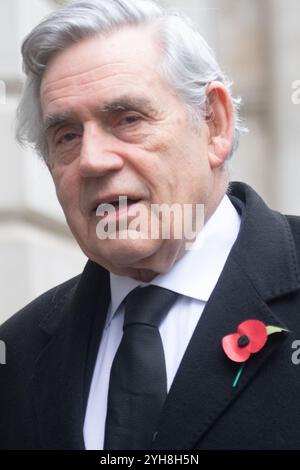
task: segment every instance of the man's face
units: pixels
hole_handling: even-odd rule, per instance
[[[161,59],[159,49],[153,38],[153,31],[137,28],[125,28],[107,37],[90,38],[61,52],[49,64],[41,86],[41,102],[44,122],[48,118],[47,138],[49,149],[49,166],[56,188],[59,201],[64,211],[69,226],[82,249],[88,257],[115,273],[147,280],[157,273],[169,270],[175,261],[184,253],[184,240],[151,239],[151,235],[134,239],[129,236],[115,239],[99,240],[95,229],[100,220],[95,211],[100,203],[113,201],[122,195],[135,202],[139,201],[150,212],[150,204],[169,204],[208,203],[213,182],[213,175],[208,154],[208,128],[204,122],[200,133],[192,128],[183,105],[172,88],[160,78],[157,67]]]

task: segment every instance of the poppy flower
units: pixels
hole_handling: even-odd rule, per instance
[[[222,346],[225,353],[232,361],[242,364],[235,378],[232,386],[236,387],[246,362],[253,353],[256,353],[262,349],[266,342],[269,335],[281,332],[288,332],[288,330],[281,327],[271,325],[267,326],[261,321],[253,319],[249,319],[239,324],[237,328],[237,332],[227,335],[222,338]]]
[[[267,328],[264,323],[258,320],[246,320],[238,325],[237,332],[223,337],[222,342],[223,349],[225,353],[232,361],[241,363],[246,361],[253,353],[256,353],[262,349],[266,342],[268,335]]]

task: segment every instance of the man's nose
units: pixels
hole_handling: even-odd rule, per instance
[[[92,123],[84,129],[83,139],[80,156],[80,172],[83,177],[97,177],[102,176],[112,171],[119,171],[124,165],[124,161],[120,154],[120,144],[115,137],[104,130],[98,125]]]

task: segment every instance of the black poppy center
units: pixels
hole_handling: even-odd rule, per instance
[[[238,346],[240,347],[244,347],[248,345],[249,344],[249,340],[248,336],[244,335],[243,335],[239,337],[238,342]]]

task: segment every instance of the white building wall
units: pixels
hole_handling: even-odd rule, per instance
[[[273,174],[273,183],[276,188],[275,205],[283,212],[300,214],[300,155],[299,151],[300,141],[300,112],[299,91],[297,102],[292,101],[292,96],[295,91],[292,87],[293,83],[297,81],[298,92],[300,87],[300,29],[299,25],[300,9],[300,3],[296,0],[289,0],[285,2],[281,0],[269,0],[270,14],[270,37],[275,52],[272,56],[270,79],[270,86],[274,99],[272,103],[272,129],[273,151],[275,163],[275,167],[271,170]]]
[[[14,119],[23,79],[20,58],[20,48],[22,40],[38,22],[54,9],[54,2],[43,0],[3,0],[0,4],[0,80],[5,84],[6,92],[5,99],[0,100],[0,139],[1,145],[0,160],[1,164],[0,179],[0,323],[37,296],[46,290],[81,272],[86,260],[74,241],[64,221],[64,217],[55,195],[54,187],[47,169],[30,151],[21,149],[14,140]]]

